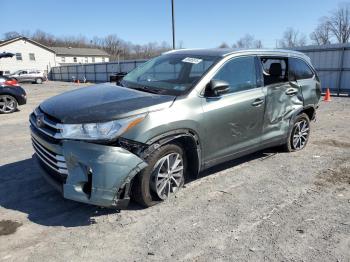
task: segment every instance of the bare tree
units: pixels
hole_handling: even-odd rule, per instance
[[[234,48],[252,48],[253,43],[254,39],[253,35],[247,34],[245,36],[241,38],[234,44],[233,45]]]
[[[28,31],[20,33],[13,31],[2,34],[6,40],[22,35],[32,39],[46,46],[73,47],[78,47],[97,48],[105,50],[110,55],[111,61],[119,59],[134,59],[151,58],[171,49],[170,45],[164,41],[160,43],[152,42],[143,45],[135,44],[125,41],[114,34],[109,35],[105,37],[93,37],[91,40],[82,35],[74,36],[66,36],[58,37],[40,30],[36,30],[33,34]],[[179,44],[180,48],[184,43],[180,40]]]
[[[255,40],[254,43],[254,48],[260,49],[263,48],[263,45],[261,40]]]
[[[339,43],[348,43],[350,39],[350,3],[346,3],[341,5],[336,10],[332,12],[329,18],[328,23],[330,30],[334,36],[335,36]]]
[[[35,31],[30,37],[32,39],[44,45],[48,46],[52,46],[56,41],[55,37],[52,35],[40,30]]]
[[[234,48],[262,48],[262,44],[261,40],[255,40],[254,36],[250,35],[251,34],[246,34],[245,36],[239,39],[236,43],[231,46]]]
[[[331,42],[331,34],[330,25],[327,17],[325,17],[321,19],[320,23],[316,28],[310,35],[310,39],[312,40],[314,44],[319,45],[323,45],[330,44]]]
[[[218,47],[219,48],[229,48],[229,46],[226,42],[222,42]]]
[[[181,39],[178,43],[177,49],[181,49],[185,48],[184,45],[184,41],[182,40]]]
[[[296,30],[292,28],[287,28],[283,35],[283,37],[279,42],[279,46],[283,48],[292,48],[306,45],[306,37],[304,34],[300,34],[299,31]]]
[[[112,56],[111,59],[114,60],[118,58],[122,52],[122,40],[116,35],[109,35],[105,37],[103,43],[103,49],[107,52]]]
[[[18,37],[19,36],[21,35],[17,32],[15,31],[10,31],[5,33],[4,34],[4,39],[6,40]]]

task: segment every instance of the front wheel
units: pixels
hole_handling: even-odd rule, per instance
[[[173,193],[177,192],[183,185],[185,180],[185,173],[187,165],[185,153],[179,145],[175,144],[167,144],[158,149],[147,158],[148,166],[135,177],[132,189],[132,198],[141,205],[147,207],[151,206],[165,200]]]
[[[310,133],[310,120],[308,116],[304,113],[299,115],[295,118],[295,119],[293,123],[292,129],[290,130],[287,142],[284,146],[284,148],[287,152],[291,152],[301,150],[305,147],[308,141]]]
[[[18,104],[16,99],[13,96],[9,95],[0,95],[0,113],[2,114],[6,114],[11,113],[17,110],[17,108]]]

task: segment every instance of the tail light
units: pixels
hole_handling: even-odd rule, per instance
[[[18,86],[18,84],[17,80],[13,79],[8,79],[10,80],[7,80],[3,82],[2,81],[0,85],[4,87],[5,86]]]

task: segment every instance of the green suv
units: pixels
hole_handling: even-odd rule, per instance
[[[45,178],[61,192],[65,198],[106,207],[125,208],[131,198],[147,207],[165,200],[173,193],[180,189],[188,179],[195,177],[200,171],[229,160],[269,147],[282,145],[289,152],[303,149],[306,145],[310,134],[310,120],[314,119],[321,94],[319,79],[307,56],[298,52],[283,50],[194,49],[171,51],[150,60],[126,75],[119,86],[106,83],[68,92],[49,99],[40,104],[30,116],[32,140],[36,158]]]

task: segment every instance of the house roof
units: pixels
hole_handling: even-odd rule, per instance
[[[60,55],[79,56],[109,56],[109,54],[104,51],[100,49],[94,48],[81,48],[63,47],[50,47],[51,49],[55,51],[56,55]]]
[[[47,50],[51,52],[54,52],[54,50],[48,47],[37,42],[26,37],[20,36],[18,37],[17,37],[2,41],[0,41],[0,46],[4,46],[11,43],[21,40],[23,40],[31,43]]]

